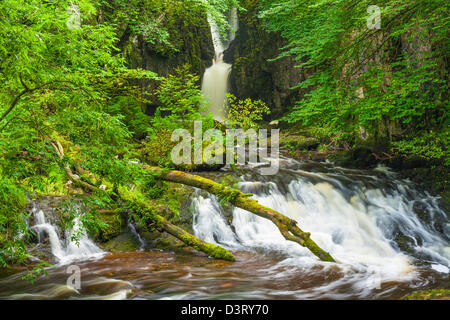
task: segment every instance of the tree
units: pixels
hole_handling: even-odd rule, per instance
[[[425,1],[407,1],[387,0],[375,3],[380,8],[381,20],[380,28],[367,28],[370,17],[368,9],[374,3],[370,1],[313,1],[291,0],[262,0],[259,16],[268,30],[278,32],[289,41],[278,57],[293,56],[308,73],[313,74],[297,86],[310,90],[283,119],[292,123],[300,123],[334,139],[347,141],[352,145],[360,139],[360,131],[362,127],[373,142],[387,141],[392,142],[403,151],[408,151],[433,158],[442,158],[448,154],[446,142],[448,134],[448,69],[446,65],[449,50],[448,31],[448,2],[439,0]],[[426,148],[431,145],[435,152],[426,154],[417,150]],[[401,137],[395,136],[395,131],[401,131]],[[424,140],[416,139],[425,135],[429,138]],[[412,147],[419,142],[420,148]]]

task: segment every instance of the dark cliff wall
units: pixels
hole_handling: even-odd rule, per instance
[[[239,28],[235,39],[224,53],[225,62],[233,64],[230,76],[230,91],[239,98],[245,98],[260,99],[266,103],[272,111],[270,118],[274,119],[278,117],[303,96],[304,91],[300,89],[289,89],[305,79],[306,75],[303,69],[294,67],[299,63],[288,57],[273,61],[268,61],[278,56],[280,48],[286,44],[279,34],[263,30],[261,21],[256,16],[256,5],[258,1],[254,1],[246,12],[239,13]]]
[[[205,69],[211,65],[214,52],[210,29],[206,16],[200,17],[195,22],[186,21],[181,17],[177,18],[171,27],[172,33],[175,37],[172,41],[176,50],[168,52],[162,52],[160,48],[145,41],[142,37],[129,34],[125,31],[120,42],[120,46],[125,55],[129,65],[134,68],[140,68],[152,71],[161,76],[166,76],[174,72],[175,69],[186,64],[191,65],[191,72],[199,75],[203,74]],[[149,96],[150,103],[147,106],[147,112],[152,115],[159,103],[155,96]],[[147,91],[152,91],[156,88],[157,83],[149,81],[142,81],[140,84],[143,89],[147,87]]]
[[[179,42],[177,47],[178,51],[172,55],[164,56],[153,49],[151,45],[143,43],[140,47],[143,59],[142,64],[146,69],[151,70],[162,76],[168,75],[176,68],[186,63],[192,65],[192,72],[201,75],[207,67],[211,65],[211,62],[214,55],[214,49],[211,37],[209,26],[205,17],[203,24],[195,25],[187,25],[182,21],[177,21],[177,31],[179,34]]]

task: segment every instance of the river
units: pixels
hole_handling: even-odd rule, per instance
[[[102,252],[86,238],[83,250],[69,249],[69,244],[58,245],[59,262],[55,268],[47,268],[48,276],[40,278],[33,284],[20,279],[24,272],[0,276],[0,299],[397,299],[413,291],[437,288],[449,288],[450,248],[450,226],[448,216],[438,205],[438,197],[429,194],[410,181],[401,178],[384,166],[369,170],[356,170],[337,167],[332,164],[304,161],[300,162],[282,157],[280,161],[280,172],[273,176],[261,176],[258,172],[259,168],[245,167],[235,171],[204,173],[206,177],[217,179],[226,175],[234,177],[240,189],[253,194],[258,201],[298,221],[300,227],[311,233],[311,238],[336,259],[337,263],[322,263],[306,249],[283,238],[276,227],[269,221],[237,208],[223,207],[216,198],[199,191],[193,194],[192,206],[194,210],[193,229],[196,235],[204,240],[222,245],[235,255],[236,263],[211,259],[201,254],[165,252],[154,250],[113,253]],[[77,289],[67,284],[69,265],[79,266],[81,288]]]

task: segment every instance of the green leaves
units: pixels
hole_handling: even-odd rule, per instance
[[[172,121],[198,119],[204,108],[204,104],[202,103],[203,97],[200,89],[198,85],[199,80],[199,76],[190,73],[190,65],[185,65],[176,69],[174,74],[172,74],[162,79],[156,94],[162,105],[158,108],[160,112],[168,112]]]
[[[5,267],[10,263],[15,263],[24,261],[28,256],[26,249],[26,237],[31,233],[25,219],[28,217],[26,210],[27,199],[24,190],[16,185],[12,180],[7,178],[0,172],[0,266]]]
[[[346,140],[352,144],[359,139],[361,127],[367,132],[372,140],[383,140],[400,139],[393,133],[401,131],[405,142],[399,141],[400,150],[427,155],[427,157],[442,157],[442,153],[437,151],[426,153],[416,148],[407,148],[411,139],[421,138],[423,130],[448,131],[448,87],[447,83],[448,71],[444,66],[449,46],[448,36],[443,30],[448,30],[448,5],[443,1],[408,1],[386,0],[376,3],[381,9],[381,29],[369,29],[366,25],[368,15],[367,8],[374,3],[367,1],[349,1],[263,0],[259,16],[268,30],[280,32],[289,42],[281,51],[279,57],[293,56],[309,76],[295,87],[309,90],[283,119],[319,130],[333,139]],[[436,136],[428,136],[429,147],[442,145]],[[427,145],[422,141],[421,146]]]
[[[233,126],[241,126],[245,130],[252,128],[258,129],[257,122],[263,119],[263,116],[270,113],[270,109],[260,100],[253,100],[248,98],[244,100],[238,100],[235,96],[231,94],[227,94],[228,102],[229,104],[227,110],[228,115],[227,115],[229,123]]]

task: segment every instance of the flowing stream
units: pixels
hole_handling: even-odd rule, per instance
[[[422,191],[410,181],[399,179],[397,174],[382,166],[373,170],[353,170],[336,167],[329,163],[301,162],[281,157],[279,174],[272,176],[260,176],[258,167],[244,167],[236,171],[225,171],[203,174],[216,180],[224,176],[233,177],[243,191],[253,193],[255,199],[298,221],[301,228],[311,233],[311,237],[323,248],[331,253],[338,263],[322,263],[306,249],[285,239],[271,222],[240,209],[221,205],[216,198],[198,190],[194,193],[192,205],[194,211],[193,228],[196,235],[204,240],[222,245],[230,250],[236,256],[236,263],[210,259],[200,254],[140,250],[126,253],[104,253],[87,238],[83,238],[78,249],[62,241],[52,225],[42,218],[42,211],[35,209],[35,228],[42,237],[47,234],[54,254],[59,262],[55,268],[47,268],[49,276],[40,278],[33,284],[19,279],[23,273],[0,277],[0,298],[5,299],[288,299],[376,299],[399,298],[415,290],[438,288],[449,288],[450,248],[450,225],[448,215],[438,207],[438,198]],[[77,265],[81,271],[81,289],[75,289],[67,284],[69,263]]]
[[[139,241],[141,248],[137,251],[113,254],[104,252],[85,235],[81,234],[78,245],[70,241],[79,226],[79,220],[63,238],[53,223],[48,222],[45,210],[35,206],[33,210],[35,230],[40,242],[48,241],[56,263],[55,267],[47,268],[48,276],[40,278],[33,284],[23,280],[24,270],[11,275],[0,274],[0,299],[378,299],[399,298],[416,290],[450,287],[449,275],[450,261],[450,221],[448,215],[438,206],[438,198],[423,191],[411,182],[401,179],[387,168],[381,167],[371,170],[354,170],[337,167],[330,163],[301,162],[281,157],[279,174],[263,177],[258,166],[244,166],[235,171],[224,171],[203,174],[216,181],[225,176],[234,179],[242,191],[253,194],[254,199],[298,221],[300,227],[310,233],[313,240],[336,259],[338,263],[325,263],[320,261],[305,248],[284,239],[273,223],[241,209],[220,204],[217,198],[199,190],[195,191],[192,202],[194,233],[201,239],[224,246],[236,256],[236,262],[228,262],[210,259],[201,254],[164,252],[153,250],[143,250],[146,245],[132,224],[127,227]],[[222,62],[223,52],[234,38],[233,31],[224,41],[215,22],[209,17],[215,50],[213,64],[203,74],[202,90],[210,104],[210,111],[217,120],[224,121],[225,96],[231,65]],[[68,268],[74,265],[80,268],[81,288],[75,288],[68,283]],[[237,27],[236,9],[230,12],[230,23],[235,31]]]
[[[81,223],[78,217],[74,219],[74,227],[66,231],[64,239],[61,238],[58,232],[58,229],[54,224],[47,222],[44,211],[35,205],[33,207],[32,212],[35,222],[32,228],[36,233],[40,245],[47,237],[50,246],[52,255],[55,257],[58,265],[66,265],[76,261],[94,258],[101,258],[105,253],[85,234],[80,225]]]

